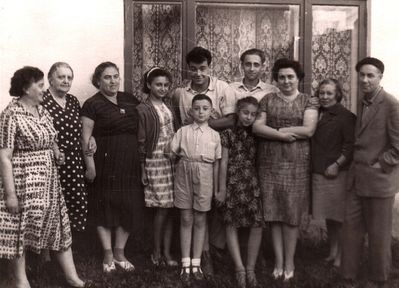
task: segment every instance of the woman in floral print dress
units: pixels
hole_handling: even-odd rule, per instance
[[[30,250],[38,254],[44,249],[55,251],[66,278],[67,284],[73,287],[92,287],[92,282],[83,282],[77,274],[73,260],[71,248],[72,240],[69,219],[58,176],[56,163],[61,166],[64,162],[64,154],[60,152],[56,143],[56,131],[52,123],[52,119],[48,112],[40,104],[43,99],[43,72],[33,67],[25,67],[16,71],[11,80],[10,96],[19,97],[14,99],[0,115],[0,168],[1,172],[0,185],[0,258],[10,259],[16,287],[30,287],[25,270],[25,250]]]

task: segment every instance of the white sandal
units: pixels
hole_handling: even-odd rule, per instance
[[[103,272],[106,273],[110,273],[116,270],[116,267],[114,262],[113,260],[110,264],[106,263],[102,263],[103,267]]]
[[[114,260],[115,264],[124,270],[128,272],[131,272],[135,270],[135,268],[133,264],[127,260],[123,261],[117,261],[115,258]]]

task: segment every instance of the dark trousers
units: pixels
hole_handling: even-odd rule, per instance
[[[391,243],[392,221],[392,212],[394,200],[394,196],[386,198],[364,197],[358,196],[353,188],[347,198],[346,202],[345,219],[343,227],[342,240],[342,257],[341,268],[342,274],[345,279],[355,279],[358,274],[364,243],[364,237],[367,232],[368,235],[368,245],[369,279],[375,281],[385,281],[388,279],[391,265]]]

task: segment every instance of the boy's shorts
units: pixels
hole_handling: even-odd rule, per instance
[[[180,159],[176,166],[175,180],[174,185],[174,206],[181,209],[193,209],[197,211],[204,212],[211,210],[211,203],[213,192],[213,163],[209,163],[187,159]]]

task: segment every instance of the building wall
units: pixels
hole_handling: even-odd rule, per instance
[[[124,30],[123,0],[71,0],[67,1],[55,0],[37,0],[33,1],[21,0],[0,0],[0,109],[2,110],[9,101],[8,93],[10,77],[15,70],[25,65],[37,66],[46,73],[53,62],[60,61],[66,61],[74,68],[75,77],[71,92],[82,101],[94,93],[95,89],[90,82],[90,78],[95,66],[101,62],[109,60],[115,62],[120,68],[123,78]],[[386,63],[386,71],[383,81],[383,85],[386,89],[399,97],[399,83],[396,78],[396,67],[399,67],[399,39],[396,32],[399,28],[399,22],[396,21],[399,2],[392,0],[371,0],[369,15],[370,22],[369,29],[369,42],[370,55],[380,58]]]
[[[75,76],[71,92],[81,100],[85,99],[93,95],[96,90],[91,84],[90,79],[96,65],[104,61],[111,61],[117,64],[123,78],[124,21],[123,0],[71,0],[67,1],[55,0],[50,1],[46,0],[0,0],[0,111],[4,108],[10,100],[8,94],[10,79],[15,71],[25,65],[37,66],[46,74],[53,63],[59,61],[68,62],[74,70]]]

